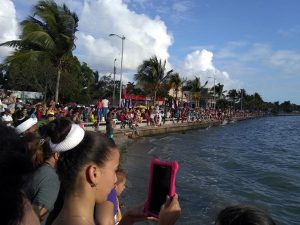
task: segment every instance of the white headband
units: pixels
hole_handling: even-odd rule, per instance
[[[50,140],[49,144],[52,151],[57,152],[64,152],[72,149],[78,145],[83,139],[85,134],[85,132],[79,125],[73,124],[72,123],[71,129],[66,137],[62,142],[55,144]]]
[[[17,133],[20,134],[24,132],[30,128],[38,122],[37,119],[38,118],[30,118],[26,120],[23,123],[19,124],[16,128]]]

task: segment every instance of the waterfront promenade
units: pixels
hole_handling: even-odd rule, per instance
[[[134,127],[134,129],[127,127],[125,129],[121,129],[119,124],[116,125],[116,128],[114,128],[114,139],[117,145],[121,146],[131,139],[162,134],[178,132],[184,132],[188,130],[197,129],[205,129],[213,126],[224,125],[228,123],[233,123],[245,120],[257,118],[258,116],[251,115],[246,117],[235,117],[230,120],[224,120],[224,121],[212,119],[204,120],[189,122],[186,121],[177,123],[170,120],[161,125],[156,127],[147,125],[146,122],[140,123],[138,127]],[[89,126],[85,126],[85,130],[93,131],[98,132],[105,134],[106,132],[106,127],[104,122],[97,127]]]

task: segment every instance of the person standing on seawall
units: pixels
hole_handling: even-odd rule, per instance
[[[100,123],[102,119],[103,111],[103,106],[102,101],[100,98],[97,104],[97,108],[98,118],[98,122]]]
[[[108,119],[107,118],[108,109],[109,105],[109,102],[106,98],[102,100],[103,110],[102,108],[103,112],[104,120]]]
[[[114,119],[115,109],[113,108],[111,108],[107,115],[106,122],[106,135],[109,139],[113,139],[113,135],[115,124],[114,120],[112,119]]]

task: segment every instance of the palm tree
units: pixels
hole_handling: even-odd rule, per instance
[[[221,97],[224,97],[224,93],[226,93],[226,89],[225,91],[223,91],[224,85],[219,83],[216,85],[214,85],[216,86],[212,88],[215,88],[215,93],[218,97],[218,99],[221,99]]]
[[[195,77],[195,79],[191,81],[191,90],[190,90],[192,93],[192,97],[195,101],[196,103],[196,107],[198,107],[200,102],[201,94],[202,91],[205,86],[207,85],[208,81],[206,81],[206,83],[202,86],[201,87],[201,82],[199,77]]]
[[[136,80],[138,84],[142,84],[143,85],[145,89],[149,91],[153,97],[153,102],[155,103],[157,95],[158,90],[161,88],[162,84],[166,84],[173,71],[174,70],[167,71],[166,73],[166,59],[162,62],[161,58],[159,61],[155,55],[148,60],[143,61],[143,62],[138,68],[138,72],[135,76],[135,80]]]
[[[40,58],[48,58],[57,70],[57,76],[55,96],[55,101],[58,102],[60,78],[64,66],[72,56],[72,51],[75,47],[74,43],[75,39],[75,33],[77,30],[79,20],[76,14],[71,12],[65,4],[59,6],[52,0],[40,0],[33,8],[33,16],[30,16],[25,20],[21,22],[22,32],[20,36],[20,40],[16,40],[10,41],[0,44],[0,46],[7,46],[17,48],[11,56],[7,57],[6,62],[21,61],[31,58],[39,59]]]
[[[182,87],[183,81],[180,77],[178,73],[174,73],[170,78],[169,83],[174,90],[175,92],[175,98],[176,104],[177,106],[178,97],[178,93],[181,87]]]

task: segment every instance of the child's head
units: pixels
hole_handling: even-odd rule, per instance
[[[227,207],[220,212],[217,217],[216,221],[216,225],[238,225],[242,224],[249,225],[275,225],[275,223],[270,216],[265,213],[264,211],[253,206],[245,205],[234,205],[236,206],[231,206]]]
[[[119,168],[116,173],[117,179],[117,181],[115,185],[116,192],[118,197],[120,196],[123,191],[124,191],[126,182],[127,176],[124,170],[120,168]]]

